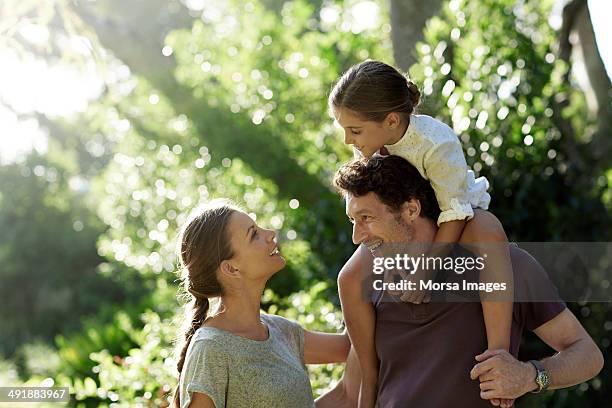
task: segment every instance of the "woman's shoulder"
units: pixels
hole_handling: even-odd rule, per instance
[[[302,328],[300,324],[294,321],[284,317],[272,314],[261,313],[262,320],[270,327],[275,329],[293,341],[295,338],[301,336]]]
[[[263,321],[267,324],[271,331],[271,337],[273,329],[276,333],[275,338],[285,344],[296,354],[303,363],[304,343],[304,331],[301,325],[294,321],[278,315],[261,313],[261,316]]]
[[[294,321],[279,315],[265,313],[261,313],[261,317],[264,322],[279,328],[285,331],[287,328],[291,328],[302,327],[298,323]]]
[[[232,335],[226,331],[220,330],[214,327],[202,326],[196,330],[191,340],[191,344],[190,345],[192,349],[202,352],[214,351],[219,352],[227,351],[228,347],[228,340]]]
[[[228,342],[223,340],[221,335],[205,328],[199,328],[194,334],[190,341],[185,358],[185,366],[187,371],[192,370],[203,364],[213,363],[219,366],[226,365],[232,352],[231,347]]]

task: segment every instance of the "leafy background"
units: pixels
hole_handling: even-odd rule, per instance
[[[340,199],[329,188],[334,169],[351,157],[327,112],[326,97],[335,79],[351,65],[367,58],[395,61],[387,2],[275,0],[191,2],[192,11],[175,1],[153,1],[148,5],[108,0],[85,5],[59,0],[41,4],[8,1],[17,22],[29,21],[48,28],[49,40],[45,45],[26,44],[3,18],[4,45],[22,56],[34,54],[55,62],[82,68],[93,63],[104,81],[100,94],[80,113],[64,117],[18,112],[20,117],[36,119],[48,134],[47,149],[0,166],[0,320],[0,384],[70,386],[72,406],[167,406],[167,394],[177,383],[173,351],[182,313],[177,297],[175,243],[178,229],[194,205],[213,197],[229,197],[244,204],[258,222],[277,229],[289,265],[270,281],[262,302],[264,310],[293,318],[309,329],[337,332],[343,329],[335,280],[339,269],[354,249]],[[557,47],[559,32],[548,24],[552,1],[485,0],[477,2],[455,0],[443,3],[429,20],[414,51],[415,61],[408,71],[423,92],[421,110],[451,125],[460,136],[470,166],[491,181],[492,210],[502,221],[511,240],[523,241],[610,241],[612,174],[602,121],[588,110],[585,96]],[[597,377],[576,387],[522,399],[518,407],[602,407],[611,396],[610,370],[606,367]],[[609,303],[569,304],[609,360],[612,315]],[[335,383],[343,372],[340,364],[310,367],[311,382],[317,395]],[[91,47],[87,58],[60,46],[68,34],[85,39]],[[553,353],[532,336],[526,336],[522,349],[523,359]],[[364,26],[354,11],[366,3],[379,17]],[[141,28],[141,41],[125,41],[137,27]]]

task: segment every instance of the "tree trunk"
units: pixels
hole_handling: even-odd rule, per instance
[[[612,108],[610,94],[612,88],[610,79],[607,73],[597,46],[588,6],[584,5],[575,19],[575,29],[578,34],[579,42],[576,48],[576,58],[581,58],[586,70],[588,82],[585,87],[585,92],[590,110],[596,116],[598,125],[597,130],[593,136],[592,141],[593,150],[598,160],[605,160],[605,165],[609,165],[612,154],[610,139],[612,135]]]
[[[405,72],[416,62],[416,57],[415,46],[417,42],[423,39],[423,31],[428,20],[439,12],[443,0],[390,0],[390,17],[392,30],[391,30],[394,58],[398,67]]]
[[[608,168],[612,159],[612,144],[610,140],[612,133],[612,110],[610,92],[612,88],[610,79],[598,49],[588,7],[587,0],[572,0],[566,4],[563,10],[563,23],[559,36],[559,56],[574,67],[583,66],[585,76],[579,82],[584,92],[589,110],[596,119],[597,123],[597,128],[591,137],[591,150],[598,163],[598,168]],[[575,35],[576,40],[572,41]]]

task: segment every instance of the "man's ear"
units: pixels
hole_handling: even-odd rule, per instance
[[[413,198],[403,203],[401,208],[402,216],[406,222],[412,222],[416,220],[420,216],[421,210],[420,200]]]
[[[400,115],[396,112],[392,112],[387,115],[387,116],[384,121],[385,124],[388,128],[393,129],[397,127],[401,124],[401,119]]]
[[[239,276],[239,271],[235,266],[230,260],[223,260],[220,265],[220,273],[226,277],[229,278],[235,278]]]

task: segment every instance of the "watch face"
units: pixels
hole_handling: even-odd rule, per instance
[[[536,380],[541,389],[547,389],[549,385],[550,381],[550,379],[546,371],[539,371]]]

